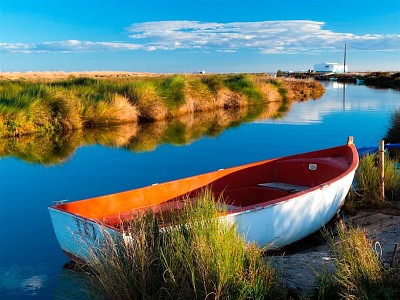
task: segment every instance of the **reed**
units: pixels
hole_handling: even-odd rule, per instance
[[[302,89],[311,91],[317,83],[308,82],[298,83],[294,81],[280,81],[272,80],[264,75],[246,74],[225,74],[198,76],[178,74],[170,76],[163,76],[157,75],[144,77],[126,78],[103,78],[73,77],[61,80],[38,80],[34,81],[22,80],[15,81],[5,80],[0,81],[0,137],[17,136],[40,132],[65,131],[90,127],[115,125],[130,122],[143,122],[163,120],[200,111],[207,111],[220,108],[229,109],[236,109],[242,107],[258,106],[249,110],[249,120],[257,118],[269,101],[282,101],[281,110],[278,114],[283,114],[289,107],[289,102],[297,99],[288,97],[290,91]],[[302,100],[308,97],[315,97],[309,92],[304,92]],[[275,86],[270,82],[276,82]]]
[[[390,126],[387,131],[384,140],[388,143],[400,143],[400,109],[398,109],[390,115]]]
[[[139,118],[150,121],[157,120],[161,120],[166,118],[168,114],[167,108],[164,104],[162,96],[160,94],[160,80],[146,80],[138,80],[125,84],[122,90],[123,94],[133,103],[140,108],[140,113]]]
[[[172,110],[178,109],[182,105],[185,103],[185,93],[184,91],[186,83],[185,77],[182,75],[174,75],[174,76],[166,78],[162,83],[160,87],[160,93],[164,100],[165,105]]]
[[[131,222],[124,233],[125,238],[116,238],[106,234],[106,242],[101,251],[93,250],[92,261],[89,265],[91,285],[90,289],[92,297],[100,299],[257,299],[284,299],[285,293],[279,281],[277,273],[266,264],[261,250],[253,245],[246,245],[244,239],[238,235],[234,226],[218,218],[224,211],[223,205],[214,199],[210,191],[205,190],[199,195],[196,201],[187,201],[180,213],[168,212],[158,216],[152,213],[147,213]],[[159,230],[159,223],[169,222],[170,227]]]
[[[224,80],[224,85],[233,91],[244,95],[250,105],[261,104],[264,99],[263,95],[259,86],[256,85],[254,81],[255,80],[254,76],[247,74],[240,74],[238,75],[231,75],[227,76]]]
[[[385,181],[385,199],[382,199],[380,192],[380,176],[379,169],[376,164],[377,159],[375,154],[371,155],[367,155],[360,159],[359,165],[355,175],[355,186],[353,190],[351,190],[345,202],[345,208],[351,212],[353,212],[359,207],[370,207],[377,208],[382,207],[384,201],[400,201],[400,175],[397,168],[398,161],[385,156],[385,171],[384,175]]]
[[[331,249],[336,266],[334,273],[329,276],[325,270],[320,277],[320,284],[314,296],[314,299],[395,299],[399,295],[398,280],[395,276],[398,276],[398,271],[384,269],[382,263],[373,249],[371,240],[367,237],[364,229],[353,227],[346,229],[338,229],[337,236],[330,232],[325,232],[325,236]]]

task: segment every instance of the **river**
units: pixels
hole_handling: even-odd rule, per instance
[[[395,110],[400,108],[400,92],[389,89],[374,89],[361,85],[345,85],[335,82],[327,82],[325,95],[317,100],[294,103],[288,112],[280,118],[270,119],[258,119],[252,122],[234,123],[223,130],[208,130],[207,134],[192,134],[186,140],[178,127],[167,136],[154,143],[155,132],[149,133],[147,139],[138,146],[137,140],[128,147],[122,142],[98,142],[108,137],[85,138],[85,143],[80,142],[54,153],[60,142],[52,143],[52,154],[57,153],[56,157],[49,158],[47,144],[33,140],[24,144],[24,151],[18,151],[19,140],[6,144],[13,147],[13,151],[1,149],[5,154],[0,159],[0,299],[67,299],[84,297],[79,292],[80,287],[63,267],[68,260],[61,250],[55,237],[47,207],[62,199],[71,201],[134,188],[264,159],[345,144],[349,135],[353,136],[357,147],[378,145],[378,141],[384,136],[390,124],[389,117]],[[71,145],[75,139],[71,138],[65,144]]]

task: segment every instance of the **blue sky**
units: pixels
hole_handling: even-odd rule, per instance
[[[347,62],[350,71],[391,70],[400,72],[400,0],[317,0],[276,0],[272,1],[234,0],[133,0],[129,1],[107,0],[0,0],[0,29],[1,71],[99,71],[103,70],[145,72],[191,72],[203,70],[210,72],[272,72],[278,70],[306,70],[321,62],[343,62],[344,44],[347,44]]]

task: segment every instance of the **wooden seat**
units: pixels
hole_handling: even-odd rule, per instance
[[[291,193],[295,193],[303,191],[309,188],[310,187],[297,185],[287,183],[279,182],[269,182],[267,183],[263,183],[257,184],[257,186],[269,188],[286,191],[286,192]]]

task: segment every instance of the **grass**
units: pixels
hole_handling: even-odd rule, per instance
[[[384,139],[386,143],[400,143],[400,109],[397,109],[390,117],[390,126],[388,129]]]
[[[376,164],[377,157],[374,153],[373,155],[367,155],[360,159],[359,165],[355,175],[355,183],[356,181],[355,189],[351,190],[345,202],[345,209],[350,212],[354,212],[359,207],[367,207],[378,208],[382,207],[384,201],[400,201],[400,174],[397,168],[398,161],[389,158],[385,155],[385,171],[384,175],[385,181],[385,199],[382,199],[381,193],[379,169]]]
[[[163,120],[200,111],[207,111],[220,108],[235,109],[239,107],[259,106],[259,109],[252,109],[252,118],[256,118],[263,106],[267,105],[268,95],[273,93],[278,88],[273,85],[267,84],[269,79],[260,75],[249,74],[192,76],[179,74],[170,76],[164,76],[156,75],[147,77],[127,78],[114,79],[108,78],[99,79],[82,77],[50,81],[0,80],[0,137],[19,136],[27,134],[42,132],[59,132],[101,126],[107,126],[132,122],[143,122]],[[281,81],[280,85],[286,91],[290,91],[294,83],[290,81],[286,82]],[[282,102],[287,100],[282,93]]]
[[[351,227],[348,229],[339,229],[336,237],[332,232],[326,232],[325,235],[331,249],[336,267],[335,271],[329,275],[326,270],[320,276],[320,283],[313,297],[311,298],[320,300],[327,299],[389,299],[398,299],[400,292],[399,278],[400,270],[398,266],[391,269],[385,269],[377,254],[373,249],[372,241],[366,237],[365,229]]]
[[[245,74],[240,74],[238,75],[231,75],[225,78],[223,84],[231,90],[235,92],[243,94],[247,99],[249,103],[254,105],[259,104],[263,101],[263,96],[259,86],[255,84],[253,75]]]
[[[265,263],[262,251],[253,245],[247,245],[242,237],[237,234],[235,226],[227,223],[217,218],[224,210],[221,202],[215,200],[207,189],[193,202],[189,200],[179,214],[166,214],[159,216],[147,213],[131,222],[124,233],[127,238],[113,238],[109,235],[105,235],[106,242],[100,251],[92,251],[92,261],[89,265],[91,286],[88,290],[93,298],[100,299],[284,299],[285,293],[275,270]],[[159,223],[168,221],[171,226],[159,231]]]

